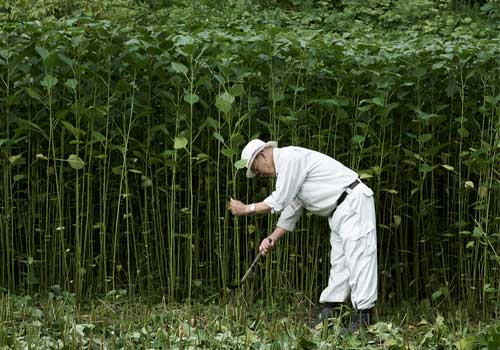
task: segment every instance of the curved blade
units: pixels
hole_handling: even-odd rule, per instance
[[[241,286],[248,277],[250,274],[253,268],[258,261],[262,255],[260,252],[259,253],[254,260],[248,269],[243,277],[238,284],[227,285],[231,289],[239,288],[237,287]]]

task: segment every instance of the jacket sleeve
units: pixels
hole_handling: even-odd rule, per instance
[[[283,154],[283,159],[281,160],[282,166],[277,174],[276,187],[275,191],[264,200],[265,203],[272,208],[272,213],[283,211],[294,199],[297,195],[307,175],[307,170],[305,166],[303,157],[299,153],[292,150],[290,152]]]
[[[303,212],[303,206],[299,199],[294,199],[282,212],[278,220],[277,226],[282,228],[285,230],[290,232],[294,230],[296,224],[300,217]]]

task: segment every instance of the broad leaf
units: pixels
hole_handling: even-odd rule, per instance
[[[67,161],[73,169],[79,170],[77,169],[82,169],[85,165],[84,161],[78,156],[74,154],[72,154],[68,157]]]
[[[0,139],[0,147],[4,144],[13,144],[14,142],[14,140],[8,139]]]
[[[50,52],[44,48],[39,46],[36,46],[35,49],[39,55],[40,55],[43,60],[46,60],[47,58],[50,54]]]
[[[356,143],[360,144],[360,143],[364,142],[365,138],[363,135],[354,135],[352,138],[352,140]]]
[[[244,89],[243,85],[239,84],[236,84],[230,88],[229,91],[230,94],[235,97],[242,95],[243,91],[244,93]]]
[[[58,80],[58,79],[50,74],[46,74],[46,75],[42,81],[41,80],[41,85],[45,87],[49,90],[51,89],[57,84]]]
[[[231,106],[234,101],[234,97],[225,91],[224,93],[219,96],[216,97],[216,101],[215,105],[221,112],[225,113],[229,113],[231,109]]]
[[[247,161],[243,159],[242,159],[240,160],[239,160],[234,163],[234,167],[237,169],[242,169],[246,167]]]
[[[60,59],[69,66],[72,67],[74,66],[76,62],[70,58],[66,56],[63,54],[58,54],[59,59]]]
[[[13,155],[15,156],[10,156],[8,159],[12,166],[13,165],[21,163],[24,163],[22,155]]]
[[[86,134],[85,131],[82,130],[73,126],[72,124],[68,122],[63,120],[61,122],[66,129],[72,133],[75,138],[76,138],[81,135],[82,136]]]
[[[21,180],[25,179],[25,175],[23,174],[17,174],[19,175],[15,175],[13,178],[14,182],[17,182]]]
[[[172,69],[177,73],[181,73],[185,75],[187,74],[188,70],[188,69],[184,64],[180,63],[172,62],[171,65]]]
[[[236,133],[231,136],[231,143],[233,147],[236,146],[238,146],[244,143],[245,142],[245,138],[240,133]]]
[[[184,95],[184,101],[192,105],[198,102],[199,101],[199,97],[195,94],[191,94],[187,93],[189,94]]]
[[[184,137],[175,137],[174,144],[174,149],[180,149],[185,148],[188,143],[188,140]]]
[[[26,87],[25,89],[29,96],[33,98],[42,102],[42,98],[40,94],[36,88],[30,87]]]
[[[64,85],[68,87],[73,90],[76,90],[76,88],[78,85],[78,81],[74,79],[70,79],[66,80],[66,81]]]
[[[428,134],[430,133],[421,135],[417,138],[417,142],[422,143],[424,143],[430,141],[432,138],[432,134]]]
[[[104,135],[97,131],[93,130],[92,133],[92,143],[99,142],[103,142],[107,139],[106,138]]]
[[[42,129],[36,124],[30,121],[21,118],[17,118],[16,121],[17,125],[22,129],[34,131],[39,133],[45,138],[48,140],[48,136],[43,129]]]
[[[228,148],[224,148],[221,152],[223,155],[229,158],[232,158],[236,153],[236,151],[232,149]]]
[[[224,143],[225,143],[225,141],[223,137],[220,133],[216,132],[214,132],[213,135],[219,142]]]

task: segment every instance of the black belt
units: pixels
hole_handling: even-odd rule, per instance
[[[337,209],[345,199],[350,192],[346,189],[340,196],[338,200],[337,201],[337,207],[336,205]],[[346,187],[351,190],[352,190],[360,183],[361,183],[359,179],[357,179]]]

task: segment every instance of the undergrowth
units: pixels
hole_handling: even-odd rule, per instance
[[[455,349],[466,350],[479,349],[494,350],[500,347],[500,321],[488,324],[471,322],[459,311],[443,315],[431,310],[425,313],[391,312],[391,316],[380,314],[369,328],[351,335],[341,335],[342,320],[333,320],[331,328],[311,331],[304,323],[313,312],[307,302],[286,306],[274,304],[267,305],[261,299],[249,305],[237,294],[225,303],[219,302],[184,304],[171,304],[139,300],[129,301],[124,290],[114,291],[81,304],[76,302],[75,295],[54,287],[47,297],[6,294],[0,294],[0,349],[224,349]],[[343,319],[345,325],[348,315],[347,311]]]

